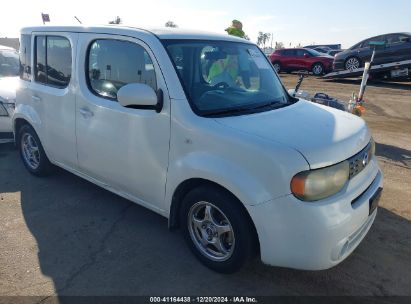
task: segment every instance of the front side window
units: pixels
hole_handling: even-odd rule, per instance
[[[59,88],[63,88],[67,87],[70,81],[71,75],[72,56],[71,55],[71,46],[69,40],[63,37],[55,36],[36,36],[35,43],[35,81],[40,83]]]
[[[88,56],[88,69],[87,73],[90,89],[96,94],[113,100],[117,100],[117,92],[123,86],[130,83],[141,83],[146,84],[156,90],[156,78],[153,63],[149,55],[143,47],[131,42],[118,40],[103,39],[101,40],[95,40],[90,46]]]
[[[202,116],[227,115],[237,115],[265,111],[284,106],[289,104],[288,96],[267,58],[257,46],[251,44],[221,41],[164,40],[163,42],[174,65],[193,110],[198,114]]]
[[[16,51],[7,49],[8,50],[0,50],[0,77],[4,77],[17,76],[19,75],[19,56],[17,52]]]
[[[21,35],[20,46],[20,78],[23,80],[30,81],[31,69],[31,35]]]
[[[304,55],[309,53],[309,52],[303,49],[297,49],[296,52],[296,56],[299,57],[304,57]]]

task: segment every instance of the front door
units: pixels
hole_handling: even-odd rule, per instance
[[[158,65],[151,51],[144,43],[137,39],[120,36],[88,34],[79,34],[79,47],[78,76],[80,84],[76,108],[76,128],[78,159],[81,172],[105,184],[118,192],[127,196],[152,209],[160,209],[164,200],[170,136],[170,103],[166,86]],[[160,89],[164,92],[164,107],[160,114],[150,109],[138,109],[126,108],[120,105],[117,100],[117,93],[120,88],[129,83],[143,83],[148,85],[156,91]]]

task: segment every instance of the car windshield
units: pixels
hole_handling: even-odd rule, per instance
[[[315,57],[322,56],[324,56],[324,54],[312,49],[306,49],[309,53]]]
[[[220,116],[239,115],[271,110],[291,104],[289,97],[272,67],[266,57],[257,46],[245,43],[223,41],[179,40],[162,40],[177,72],[186,94],[194,111],[200,116]]]
[[[12,50],[0,50],[0,77],[18,76],[19,74],[19,57],[17,52]]]

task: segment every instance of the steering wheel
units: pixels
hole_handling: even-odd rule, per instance
[[[230,87],[230,85],[225,82],[220,82],[218,83],[213,86],[213,88],[220,89],[220,88],[222,89],[226,89]]]

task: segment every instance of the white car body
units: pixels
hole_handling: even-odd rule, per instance
[[[191,39],[218,40],[251,43],[235,37],[177,30],[143,30],[127,27],[35,27],[22,29],[22,33],[34,36],[43,34],[64,36],[70,41],[72,48],[72,76],[67,88],[59,89],[37,83],[31,76],[31,81],[21,81],[13,120],[15,130],[23,120],[34,128],[51,162],[98,185],[169,218],[170,226],[175,224],[176,203],[173,198],[181,185],[190,180],[210,181],[228,190],[245,206],[257,230],[262,262],[271,265],[313,270],[326,269],[339,263],[351,253],[365,236],[376,215],[376,211],[369,215],[369,199],[382,185],[383,177],[374,156],[363,171],[347,182],[343,189],[333,196],[314,202],[302,202],[291,193],[290,180],[299,172],[333,165],[348,159],[363,150],[371,140],[370,132],[362,119],[344,112],[302,100],[281,109],[246,115],[216,118],[207,118],[196,115],[191,108],[175,69],[160,39]],[[92,41],[98,39],[120,39],[141,45],[152,58],[158,87],[164,91],[164,105],[161,112],[125,108],[91,93],[86,83],[85,66],[87,49]]]

